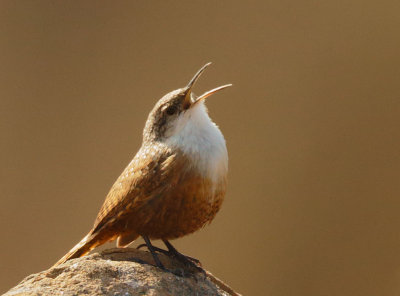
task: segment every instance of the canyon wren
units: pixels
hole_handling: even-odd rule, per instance
[[[192,88],[202,73],[212,63],[208,63],[197,72],[186,87],[175,90],[167,94],[158,101],[149,115],[144,128],[142,145],[138,152],[113,185],[106,198],[98,214],[93,227],[85,237],[54,265],[59,265],[70,259],[83,256],[96,247],[110,241],[117,240],[117,247],[126,247],[141,235],[159,268],[164,268],[155,251],[164,252],[185,260],[191,258],[181,254],[170,244],[169,240],[178,238],[194,232],[213,220],[222,204],[226,190],[228,165],[228,155],[224,138],[218,126],[210,119],[205,104],[205,99],[217,92],[230,86],[229,84],[215,88],[199,96],[192,94]],[[155,247],[151,244],[150,239],[162,239],[169,251]]]

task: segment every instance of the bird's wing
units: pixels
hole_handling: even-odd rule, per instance
[[[108,223],[113,221],[125,213],[131,208],[140,206],[153,197],[158,195],[165,187],[175,183],[172,171],[176,171],[177,167],[176,155],[168,149],[156,148],[141,148],[131,163],[125,169],[113,185],[106,198],[96,218],[93,229],[93,233],[99,230]]]

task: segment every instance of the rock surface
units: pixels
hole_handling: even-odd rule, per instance
[[[105,295],[120,296],[143,295],[240,295],[208,272],[202,272],[190,266],[185,266],[177,260],[164,255],[159,254],[160,259],[168,271],[162,270],[154,266],[153,258],[149,252],[128,248],[126,249],[112,249],[68,261],[62,264],[39,273],[30,275],[4,295],[8,296],[15,295]]]

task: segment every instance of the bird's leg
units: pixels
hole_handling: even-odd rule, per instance
[[[137,250],[143,247],[147,247],[149,249],[153,256],[155,261],[157,262],[158,258],[154,252],[158,252],[175,258],[184,264],[190,266],[196,270],[204,274],[206,274],[205,270],[201,267],[201,265],[200,261],[194,258],[185,255],[181,253],[174,248],[171,243],[170,244],[167,240],[163,240],[164,244],[168,247],[168,251],[157,247],[152,245],[148,239],[147,237],[143,236],[144,239],[146,243],[141,245],[137,246]],[[180,276],[184,276],[184,271],[181,270],[177,271],[170,271],[176,275]],[[164,268],[159,266],[159,267],[164,269],[167,270]],[[161,266],[163,265],[160,262]]]
[[[156,253],[155,247],[152,245],[148,237],[143,235],[144,236],[142,236],[145,242],[147,247],[150,251],[157,266],[160,268],[165,270],[165,268],[158,257]]]
[[[188,264],[193,266],[197,269],[203,270],[201,267],[201,263],[198,259],[188,256],[185,255],[179,252],[169,241],[165,240],[163,240],[164,244],[168,247],[168,251],[157,247],[150,244],[152,248],[152,250],[151,251],[147,242],[136,247],[139,249],[143,247],[147,247],[150,251],[158,252],[166,255],[175,257],[177,259],[185,264]]]
[[[165,244],[168,249],[168,253],[173,256],[175,257],[184,263],[189,263],[193,265],[194,264],[198,269],[198,265],[202,266],[199,260],[189,256],[187,256],[181,253],[167,240],[163,239],[164,244]]]
[[[166,255],[170,255],[170,252],[166,250],[160,248],[153,245],[154,252],[155,251]],[[147,247],[147,244],[143,243],[145,244],[141,244],[136,247],[136,249],[140,249],[144,247]]]

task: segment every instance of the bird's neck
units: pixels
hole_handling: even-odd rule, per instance
[[[200,174],[214,182],[218,183],[222,179],[226,178],[228,166],[228,156],[224,137],[216,124],[210,119],[205,106],[202,102],[184,115],[179,124],[182,125],[177,127],[177,132],[166,140],[166,144],[172,148],[178,149],[187,156],[190,160],[194,169],[198,170]]]

